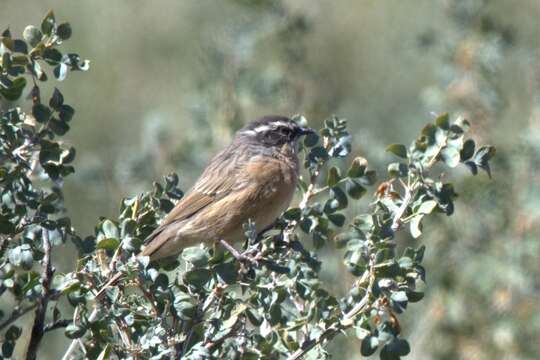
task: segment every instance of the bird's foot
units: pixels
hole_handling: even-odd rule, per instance
[[[243,264],[252,265],[257,265],[259,262],[255,249],[248,249],[242,253],[241,253],[234,247],[224,240],[220,240],[221,245],[228,250],[235,259]]]

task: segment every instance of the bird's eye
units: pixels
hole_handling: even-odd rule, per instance
[[[290,132],[290,129],[285,127],[281,127],[278,129],[278,133],[284,136],[289,136]]]

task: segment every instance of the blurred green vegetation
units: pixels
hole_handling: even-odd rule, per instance
[[[77,147],[76,172],[66,183],[66,204],[76,227],[83,234],[91,232],[99,216],[115,217],[121,198],[149,189],[152,181],[172,170],[179,172],[182,188],[189,188],[213,152],[222,147],[242,123],[261,114],[303,114],[315,125],[333,112],[348,119],[354,138],[354,153],[367,157],[372,164],[382,163],[386,144],[409,141],[418,131],[429,114],[447,111],[467,117],[485,141],[497,145],[498,154],[493,165],[493,178],[455,179],[464,190],[457,202],[456,216],[450,219],[438,217],[437,232],[430,232],[430,222],[425,224],[426,261],[428,287],[424,301],[412,307],[402,325],[412,349],[411,359],[536,359],[540,350],[540,241],[540,192],[537,180],[540,172],[540,61],[540,1],[522,0],[518,3],[499,0],[335,1],[157,1],[39,1],[1,0],[0,24],[11,25],[12,32],[20,34],[27,23],[38,23],[48,8],[74,23],[73,47],[93,62],[83,81],[59,85],[77,111],[69,139]],[[350,280],[338,259],[328,250],[325,278],[346,289]],[[359,341],[342,338],[334,344],[337,359],[358,357]],[[413,239],[403,237],[402,245],[417,245]],[[66,267],[73,267],[69,256],[63,255]],[[51,346],[50,358],[56,358],[58,352]],[[348,353],[340,346],[353,343]]]

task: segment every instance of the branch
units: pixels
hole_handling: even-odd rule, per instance
[[[36,308],[39,304],[35,303],[21,310],[19,309],[15,309],[12,313],[10,317],[0,324],[0,331],[1,331],[15,321],[29,312]]]
[[[48,230],[42,232],[42,243],[44,254],[42,264],[41,284],[43,289],[43,293],[37,304],[36,314],[32,330],[26,358],[28,360],[36,360],[39,346],[45,332],[45,320],[50,292],[50,287],[54,271],[51,262],[51,247]]]
[[[3,321],[5,322],[0,323],[0,331],[1,331],[14,322],[34,309],[39,305],[39,302],[38,302],[28,306],[23,309],[15,308],[10,317],[5,320]],[[48,300],[55,300],[63,293],[61,292],[56,292],[52,293],[49,293]]]
[[[366,293],[362,299],[347,313],[346,313],[341,321],[332,325],[316,338],[303,343],[301,348],[288,357],[287,360],[298,360],[302,358],[311,350],[316,346],[321,344],[326,340],[331,338],[336,335],[340,331],[350,327],[354,324],[354,319],[368,308],[370,299],[372,292],[372,288],[375,278],[373,271],[374,259],[370,260],[370,269],[366,270],[359,282],[361,283],[364,279],[369,278],[369,284],[366,289]]]
[[[44,332],[47,332],[55,330],[61,328],[67,327],[71,322],[71,320],[69,319],[60,319],[48,324],[44,327]]]
[[[403,182],[402,184],[405,190],[405,195],[402,201],[402,203],[396,212],[391,226],[392,231],[396,231],[400,228],[402,218],[408,207],[413,197],[413,193],[416,187],[415,185],[411,186],[411,188],[410,188],[406,185]]]

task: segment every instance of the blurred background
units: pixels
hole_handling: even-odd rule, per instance
[[[90,234],[99,216],[116,217],[121,198],[151,189],[151,183],[171,171],[178,171],[183,189],[189,188],[211,155],[229,141],[234,131],[251,118],[266,114],[303,114],[314,127],[333,114],[349,119],[355,154],[365,156],[384,179],[385,165],[391,158],[383,150],[388,143],[409,143],[434,114],[449,111],[454,118],[461,114],[470,120],[479,142],[495,144],[498,151],[491,181],[484,175],[471,178],[464,169],[453,176],[459,196],[455,217],[437,217],[425,223],[425,234],[417,242],[405,235],[397,241],[404,246],[426,244],[427,292],[423,301],[412,305],[401,323],[405,335],[412,343],[411,359],[538,359],[540,351],[540,27],[540,2],[536,0],[435,0],[395,1],[386,0],[182,1],[83,1],[1,0],[0,25],[19,35],[27,24],[39,24],[46,11],[54,8],[58,21],[70,21],[75,35],[66,45],[91,60],[91,71],[72,75],[67,82],[57,84],[77,111],[68,139],[77,149],[76,172],[66,183],[66,205],[80,234]],[[341,252],[328,245],[321,255],[328,260],[323,275],[331,287],[350,287],[341,262]],[[359,359],[359,340],[343,337],[332,345],[336,359]],[[64,344],[52,344],[43,358],[56,359]],[[68,270],[75,260],[67,254],[57,254]],[[367,202],[352,207],[351,216],[365,208]]]

